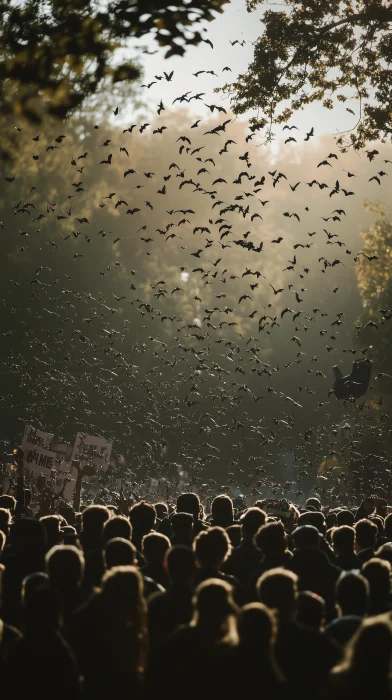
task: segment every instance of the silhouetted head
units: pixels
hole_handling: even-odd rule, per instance
[[[374,548],[377,542],[378,530],[377,525],[366,518],[364,518],[356,522],[354,527],[356,535],[356,546],[358,551],[363,549],[367,549]]]
[[[229,629],[230,623],[230,619],[237,616],[238,610],[233,600],[232,593],[232,586],[223,580],[211,578],[201,583],[196,589],[194,597],[194,623],[205,628],[209,629],[218,637],[223,638],[227,634],[234,631]]]
[[[11,513],[9,509],[1,508],[0,509],[0,530],[4,533],[7,538],[8,536],[10,531],[11,519]]]
[[[248,508],[246,512],[241,516],[240,520],[242,531],[243,538],[246,539],[251,540],[257,532],[266,522],[267,518],[266,513],[262,510],[258,508],[252,507],[254,508]]]
[[[326,522],[325,517],[323,513],[319,511],[306,511],[299,516],[297,523],[299,527],[303,525],[310,525],[315,527],[324,536],[326,532]]]
[[[287,550],[287,536],[283,525],[280,521],[276,522],[274,521],[267,523],[261,527],[255,536],[255,542],[257,547],[262,550],[263,554],[268,556],[275,555],[281,555]]]
[[[279,614],[279,621],[290,619],[294,614],[297,602],[298,592],[298,579],[297,575],[290,571],[279,567],[266,572],[257,580],[257,589],[259,598],[262,603],[272,610],[277,610]]]
[[[310,506],[314,508],[316,512],[317,511],[321,511],[321,503],[319,499],[315,497],[311,497],[306,500],[306,507]]]
[[[234,516],[234,512],[232,499],[227,495],[218,495],[213,499],[211,507],[212,520],[215,526],[219,526],[225,528],[233,524]]]
[[[153,505],[144,501],[142,501],[134,505],[129,512],[129,517],[134,533],[139,536],[146,534],[152,530],[156,523],[156,511]]]
[[[342,526],[335,528],[332,533],[332,542],[334,550],[336,554],[347,554],[354,553],[355,541],[355,532],[354,528],[347,525],[342,525]]]
[[[238,524],[234,524],[226,528],[226,532],[229,538],[231,544],[233,548],[237,547],[241,544],[242,534],[242,529],[240,525]]]
[[[350,571],[348,572],[343,572],[339,578],[336,585],[336,602],[342,616],[343,615],[354,615],[363,616],[366,612],[369,594],[369,587],[368,583],[364,577],[358,573]]]
[[[392,569],[391,565],[388,561],[376,558],[372,558],[365,563],[362,569],[362,573],[368,582],[369,588],[370,599],[377,603],[382,603],[389,600],[390,592],[391,573]]]
[[[191,548],[183,545],[175,545],[166,552],[165,559],[167,571],[171,582],[174,583],[190,584],[196,569],[196,562],[194,554]]]
[[[306,524],[296,528],[292,534],[293,542],[294,540],[295,549],[299,551],[306,551],[315,549],[319,548],[320,544],[320,536],[319,531],[315,526]]]
[[[325,621],[326,608],[324,599],[315,593],[310,591],[302,591],[298,594],[297,605],[297,614],[296,618],[299,623],[317,630],[321,628]]]
[[[60,534],[61,520],[58,515],[48,515],[40,518],[39,522],[42,523],[46,533],[47,545],[48,549],[49,549],[59,543],[60,538]]]
[[[109,520],[110,516],[109,510],[105,506],[99,505],[90,505],[82,512],[82,530],[84,538],[96,545],[101,542],[104,524]]]
[[[195,518],[198,518],[202,516],[202,510],[198,494],[192,493],[182,493],[177,497],[176,512],[189,513]]]
[[[160,566],[163,565],[166,553],[171,546],[169,538],[162,534],[153,532],[143,537],[142,544],[142,553],[147,564],[152,564]]]
[[[120,566],[133,566],[137,564],[137,551],[134,545],[128,540],[121,538],[115,538],[106,542],[104,549],[104,560],[106,568],[109,569]]]
[[[169,512],[168,506],[167,504],[163,502],[159,502],[159,503],[154,504],[155,510],[156,508],[157,518],[158,520],[162,520],[166,517],[168,516]]]
[[[15,514],[16,503],[16,499],[12,496],[7,494],[2,494],[4,495],[0,495],[0,508],[6,509],[10,511],[11,515]]]
[[[376,617],[365,619],[359,628],[345,648],[345,657],[341,665],[334,669],[334,672],[347,671],[351,672],[353,679],[359,687],[367,687],[371,686],[373,690],[388,679],[391,671],[392,643],[392,628],[389,615],[381,615]]]
[[[354,524],[354,519],[355,521],[354,515],[351,511],[347,510],[341,510],[337,512],[336,517],[336,525],[339,527],[344,525],[352,527]]]
[[[238,621],[238,632],[240,644],[248,648],[251,653],[256,649],[259,654],[267,655],[276,636],[277,630],[276,620],[271,610],[261,603],[254,602],[246,605],[240,611]]]
[[[45,559],[46,569],[49,579],[51,587],[67,592],[71,589],[72,590],[81,585],[83,578],[85,565],[83,553],[77,547],[69,545],[58,545],[49,550]]]
[[[200,565],[205,567],[219,569],[230,554],[231,550],[231,546],[230,541],[226,532],[222,527],[213,527],[208,530],[202,532],[194,539],[194,549],[196,557]]]
[[[192,514],[183,512],[175,512],[171,517],[171,524],[173,535],[173,539],[184,544],[191,544],[193,538],[193,534],[194,518]]]
[[[110,540],[119,537],[124,539],[131,540],[132,536],[132,527],[129,519],[124,516],[115,516],[106,521],[104,525],[103,532],[103,542],[104,544]]]

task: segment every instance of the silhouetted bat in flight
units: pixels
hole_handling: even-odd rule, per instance
[[[333,392],[338,400],[347,400],[351,398],[357,399],[367,392],[370,380],[372,368],[372,362],[368,359],[354,361],[352,370],[350,375],[342,376],[342,372],[338,366],[334,366],[333,370],[335,378],[333,386]]]

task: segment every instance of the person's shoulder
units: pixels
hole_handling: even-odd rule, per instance
[[[234,575],[225,573],[224,572],[220,572],[220,577],[235,588],[239,588],[242,589],[243,587],[240,581]]]
[[[196,628],[192,625],[179,625],[167,638],[165,644],[166,648],[177,648],[182,649],[187,644],[191,642],[197,638],[197,632]]]
[[[166,591],[162,590],[163,591],[159,590],[154,592],[149,596],[147,603],[148,601],[148,607],[149,611],[154,610],[160,607],[165,603],[166,599]]]
[[[148,576],[143,575],[143,579],[144,585],[145,595],[149,597],[149,596],[158,592],[163,593],[165,593],[165,590],[162,585],[157,582],[153,579]]]
[[[11,625],[6,624],[1,621],[1,641],[5,641],[10,642],[13,644],[17,642],[22,639],[23,635],[17,628]]]

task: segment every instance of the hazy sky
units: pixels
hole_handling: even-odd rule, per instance
[[[218,103],[228,109],[230,103],[229,98],[213,93],[214,88],[235,79],[237,75],[245,72],[253,57],[253,43],[262,32],[261,17],[263,13],[262,5],[256,12],[247,13],[244,0],[233,0],[213,22],[206,24],[208,37],[214,45],[213,49],[207,44],[187,48],[185,56],[164,59],[165,49],[160,49],[154,55],[142,54],[141,59],[146,73],[141,83],[148,83],[154,80],[154,75],[161,75],[164,69],[167,73],[174,69],[174,77],[170,83],[165,80],[159,81],[149,89],[143,87],[143,96],[154,108],[163,99],[165,107],[169,107],[175,98],[188,90],[206,93],[204,100],[208,103]],[[352,127],[356,121],[356,117],[347,113],[345,107],[339,104],[333,111],[327,110],[320,105],[316,104],[297,114],[292,121],[303,131],[315,126],[315,135],[330,134]],[[206,114],[202,103],[192,100],[188,107],[197,114]],[[214,70],[219,77],[203,74],[196,78],[191,74],[199,70]],[[244,46],[231,46],[230,42],[236,39],[246,42]],[[156,46],[151,39],[147,45],[150,50],[155,50]],[[232,70],[221,73],[224,66],[229,66]],[[356,111],[355,103],[348,104]],[[280,135],[276,141],[282,140]]]

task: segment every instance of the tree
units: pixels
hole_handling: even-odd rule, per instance
[[[391,32],[392,6],[379,0],[285,0],[287,10],[266,10],[263,16],[264,31],[255,44],[254,59],[247,71],[232,84],[224,86],[223,91],[234,94],[233,111],[241,115],[249,110],[257,110],[258,114],[252,121],[261,128],[267,127],[267,140],[271,138],[273,125],[287,122],[294,113],[312,102],[319,101],[328,109],[334,109],[334,98],[341,103],[356,103],[356,109],[347,106],[347,111],[358,117],[354,128],[338,137],[338,143],[343,149],[352,146],[356,149],[363,147],[367,141],[392,136],[392,72],[390,65],[392,50]],[[248,11],[252,11],[260,4],[260,0],[247,0]]]
[[[151,34],[160,46],[167,47],[166,57],[184,54],[186,45],[197,44],[202,40],[201,33],[192,27],[205,20],[212,21],[215,12],[221,12],[226,0],[177,0],[174,6],[158,0],[146,4],[140,0],[115,0],[98,4],[92,0],[23,0],[18,3],[0,2],[0,71],[2,78],[0,85],[0,114],[20,116],[38,124],[45,113],[62,118],[81,106],[85,99],[99,92],[108,80],[113,86],[137,78],[140,71],[134,61],[124,60],[124,48],[129,48],[130,37],[141,38]]]
[[[362,234],[364,245],[362,253],[358,255],[357,266],[357,279],[363,307],[363,312],[359,334],[359,340],[361,344],[365,343],[371,347],[371,353],[378,371],[390,373],[390,350],[392,339],[392,224],[386,215],[385,207],[379,203],[373,204],[367,203],[368,209],[379,214],[379,217],[373,226],[366,230]]]

